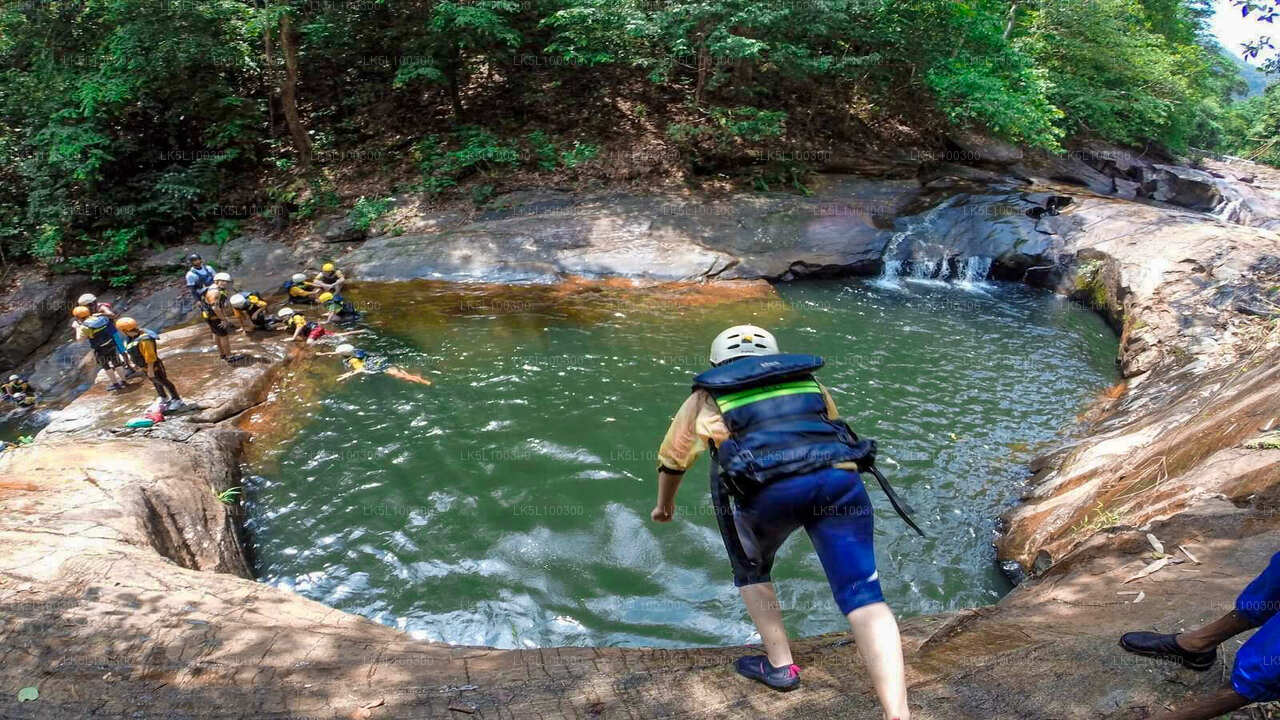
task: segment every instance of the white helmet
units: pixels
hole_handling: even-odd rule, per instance
[[[295,312],[292,308],[284,307],[277,312],[277,316],[281,318],[288,318],[295,314]]]
[[[337,346],[335,350],[339,354],[346,356],[351,356],[355,354],[356,350],[353,344],[344,343]]]
[[[297,273],[291,276],[292,281],[296,283],[300,283],[306,281],[306,275],[302,273]]]
[[[230,304],[236,308],[244,308],[247,304],[247,300],[243,294],[236,293],[230,297]]]
[[[719,365],[738,357],[771,355],[780,353],[777,342],[772,333],[753,325],[742,325],[732,327],[720,333],[712,342],[710,354],[711,365]]]
[[[230,274],[225,272],[219,272],[214,275],[214,282],[222,281],[231,282],[232,278]]]
[[[12,381],[11,382],[20,380],[20,376],[16,374],[14,374],[9,376],[9,381]]]
[[[87,306],[93,304],[96,300],[96,296],[89,293],[87,293],[82,295],[78,298],[77,305],[83,306]]]

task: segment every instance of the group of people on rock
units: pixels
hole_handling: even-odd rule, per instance
[[[294,274],[284,286],[286,304],[272,314],[267,294],[256,290],[236,290],[230,273],[218,272],[197,253],[188,256],[185,286],[213,337],[221,360],[233,365],[245,357],[232,351],[230,336],[235,331],[247,336],[251,331],[285,331],[291,339],[310,345],[364,332],[360,329],[336,331],[330,325],[349,326],[362,316],[341,294],[347,278],[331,263],[324,263],[320,272],[310,279],[303,273]],[[109,379],[108,392],[126,389],[127,379],[143,372],[152,382],[158,397],[156,410],[171,413],[187,407],[166,372],[158,351],[158,333],[140,326],[132,317],[117,317],[109,303],[99,301],[91,294],[82,294],[72,312],[75,339],[87,341],[98,365]],[[360,373],[380,372],[409,381],[429,385],[431,380],[379,361],[346,342],[327,355],[340,355],[347,371],[339,380]],[[6,399],[18,402],[30,395],[30,387],[16,374],[3,386]],[[290,305],[312,305],[317,309],[312,319]]]
[[[158,394],[158,409],[173,412],[186,407],[176,388],[170,380],[158,355],[158,333],[142,327],[132,317],[118,317],[108,302],[100,302],[92,293],[80,296],[72,312],[72,326],[77,341],[86,339],[99,367],[111,381],[107,389],[112,392],[126,389],[128,377],[145,373]]]

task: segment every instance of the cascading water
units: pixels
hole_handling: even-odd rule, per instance
[[[943,281],[969,287],[977,286],[985,281],[991,270],[993,259],[985,256],[972,256],[949,261],[956,254],[948,250],[947,238],[938,229],[947,225],[938,222],[944,213],[953,210],[959,196],[946,201],[918,216],[907,218],[905,227],[894,234],[886,245],[883,257],[883,270],[876,284],[886,287],[900,287],[901,279]],[[908,245],[904,254],[903,248],[904,241]],[[920,256],[914,253],[921,250]]]
[[[985,283],[990,272],[993,262],[992,258],[980,256],[972,256],[965,259],[963,263],[957,265],[957,273],[956,282],[963,285],[973,286]]]
[[[906,267],[906,258],[899,258],[898,255],[904,241],[913,244],[920,240],[932,241],[937,235],[937,219],[956,202],[956,198],[951,198],[920,215],[907,218],[905,228],[894,234],[886,245],[883,256],[883,269],[878,281],[879,285],[897,287]]]

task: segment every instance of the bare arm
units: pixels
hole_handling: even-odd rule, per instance
[[[651,519],[656,522],[669,522],[673,519],[675,508],[675,498],[684,475],[684,472],[675,472],[662,467],[659,471],[659,484],[657,502],[651,513]]]

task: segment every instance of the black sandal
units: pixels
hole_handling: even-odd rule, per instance
[[[1176,643],[1177,634],[1160,634],[1149,632],[1131,632],[1123,635],[1118,643],[1125,650],[1135,654],[1178,663],[1189,669],[1202,672],[1211,668],[1216,661],[1217,655],[1216,648],[1207,652],[1193,652],[1184,649]]]

